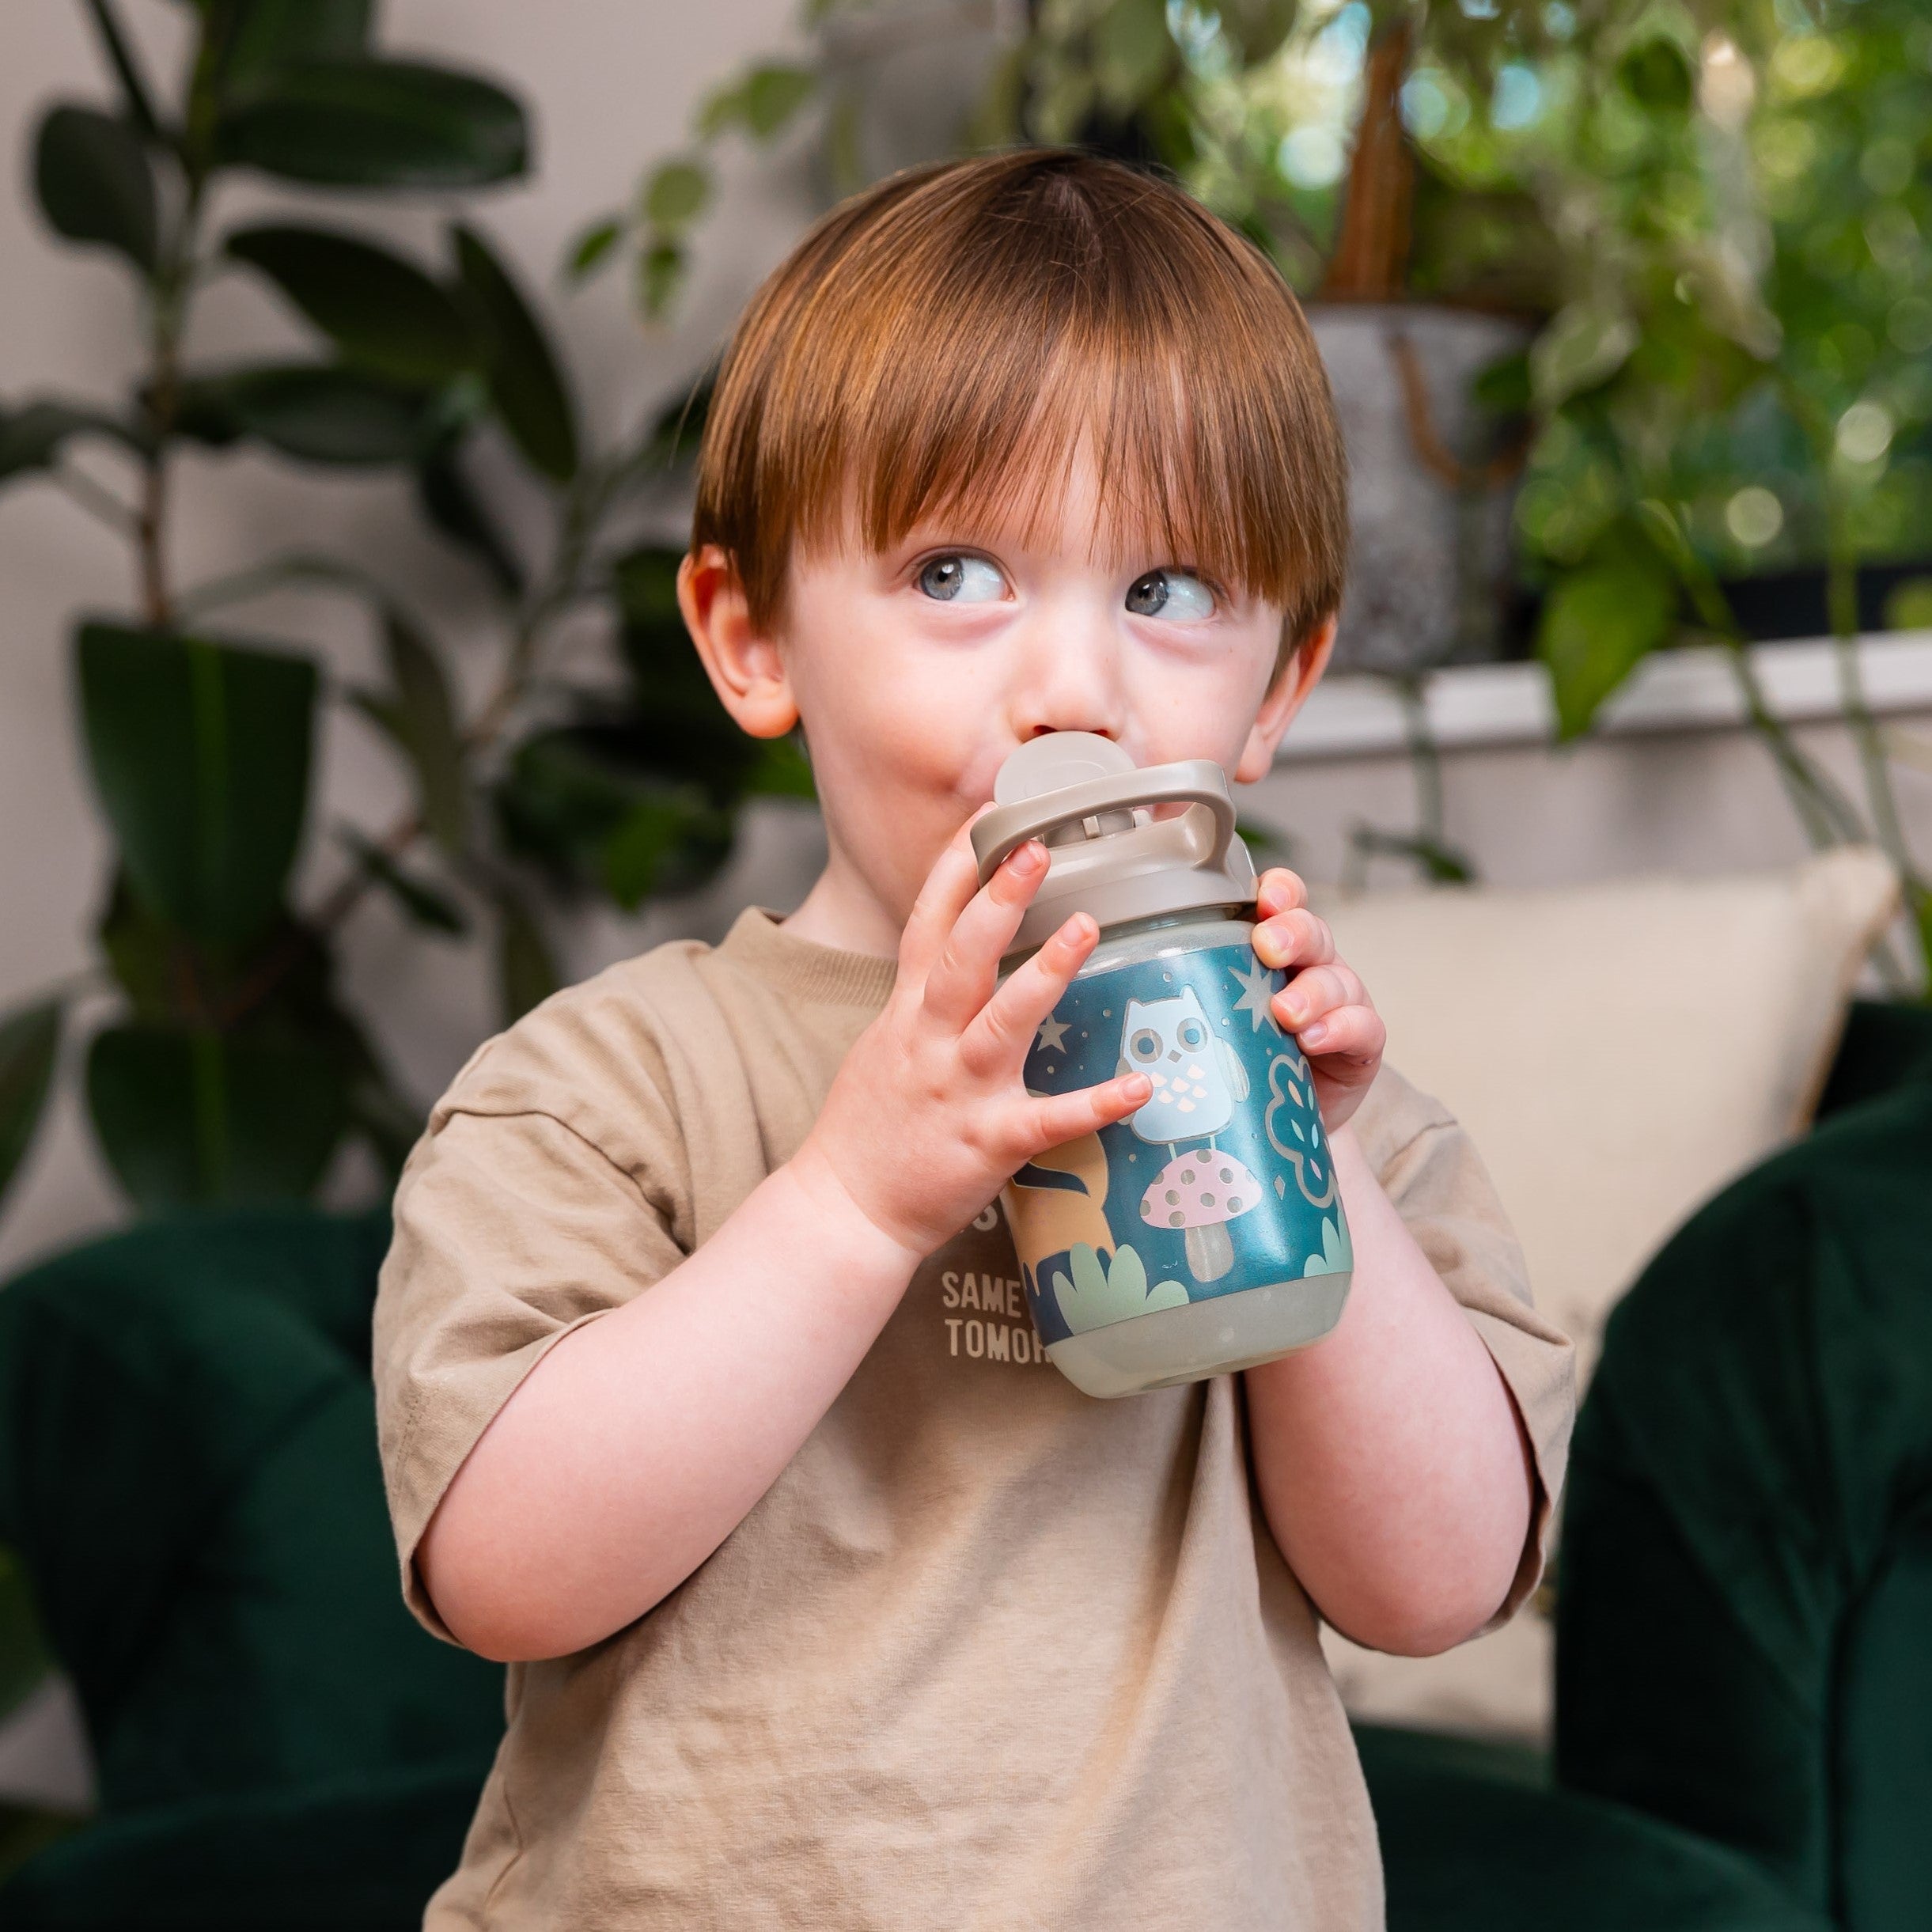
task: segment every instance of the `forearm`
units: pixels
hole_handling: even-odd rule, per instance
[[[1533,1460],[1514,1404],[1487,1349],[1410,1235],[1347,1127],[1332,1139],[1355,1254],[1354,1279],[1341,1322],[1323,1343],[1245,1373],[1255,1472],[1267,1521],[1284,1556],[1326,1619],[1346,1635],[1377,1648],[1420,1655],[1447,1648],[1477,1631],[1501,1605],[1521,1557],[1534,1492]]]
[[[438,1612],[460,1642],[499,1661],[566,1654],[600,1640],[649,1610],[710,1555],[770,1487],[832,1404],[903,1296],[917,1257],[882,1234],[854,1207],[832,1174],[809,1154],[768,1177],[698,1252],[636,1299],[568,1335],[546,1354],[498,1413],[461,1467],[422,1540],[417,1561]]]

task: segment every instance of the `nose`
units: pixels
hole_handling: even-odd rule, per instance
[[[1117,638],[1107,613],[1088,607],[1085,599],[1045,600],[1025,619],[1027,627],[1010,699],[1010,722],[1015,740],[1022,741],[1055,731],[1088,732],[1118,741],[1127,724]]]
[[[1180,1052],[1176,1050],[1169,1050],[1167,1056],[1170,1060],[1177,1062],[1180,1060],[1183,1056]]]

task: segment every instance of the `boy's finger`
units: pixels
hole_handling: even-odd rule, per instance
[[[1032,839],[1012,852],[961,911],[925,983],[924,1003],[927,1012],[945,1025],[957,1030],[967,1025],[992,996],[1001,957],[1011,944],[1025,912],[1047,872],[1048,856],[1044,844]]]
[[[901,979],[917,984],[924,983],[960,913],[978,889],[977,864],[969,842],[970,820],[947,845],[928,874],[902,932],[899,957]]]
[[[1083,1089],[1035,1101],[1023,1115],[1025,1143],[1022,1160],[1116,1123],[1138,1110],[1152,1096],[1151,1083],[1145,1074],[1133,1072]]]
[[[1308,902],[1305,885],[1297,873],[1285,867],[1273,867],[1263,873],[1257,884],[1257,910],[1262,919],[1304,906]]]
[[[1274,995],[1271,1005],[1275,1017],[1290,1032],[1299,1032],[1313,1021],[1339,1007],[1370,1005],[1361,981],[1350,968],[1338,961],[1305,968],[1297,972],[1287,986]]]
[[[1298,1039],[1304,1049],[1321,1061],[1325,1074],[1335,1078],[1349,1066],[1370,1071],[1380,1063],[1386,1043],[1386,1025],[1371,1007],[1350,1004],[1332,1010],[1301,1031]]]
[[[982,1077],[1016,1070],[1023,1063],[1037,1032],[1098,940],[1098,927],[1089,915],[1079,913],[1073,916],[986,1002],[961,1036],[960,1059],[969,1072]]]
[[[1272,916],[1254,927],[1252,938],[1255,952],[1263,964],[1279,968],[1325,963],[1335,957],[1332,934],[1324,920],[1305,908],[1294,908]]]

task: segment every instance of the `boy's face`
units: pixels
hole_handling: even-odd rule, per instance
[[[688,559],[684,582],[686,616],[722,697],[747,728],[765,736],[802,718],[835,866],[848,866],[894,923],[902,922],[938,853],[975,810],[991,800],[998,768],[1016,745],[1044,731],[1087,730],[1115,739],[1142,766],[1206,756],[1247,782],[1267,771],[1278,740],[1325,663],[1333,628],[1324,626],[1275,677],[1282,612],[1188,571],[1182,561],[1090,540],[1095,485],[1090,466],[1075,468],[1058,525],[1023,542],[998,520],[955,520],[922,527],[882,554],[851,547],[794,559],[782,627],[770,638],[752,634],[727,587],[703,585],[703,559]]]

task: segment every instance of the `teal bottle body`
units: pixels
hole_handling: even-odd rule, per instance
[[[1109,930],[1036,1036],[1025,1065],[1026,1085],[1042,1095],[1074,1090],[1131,1070],[1147,1074],[1154,1093],[1135,1115],[1028,1162],[1002,1191],[1034,1321],[1050,1359],[1087,1394],[1109,1398],[1200,1380],[1275,1358],[1327,1335],[1340,1319],[1353,1255],[1336,1178],[1305,1056],[1269,1010],[1286,975],[1263,966],[1252,950],[1251,906],[1190,911]]]

